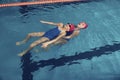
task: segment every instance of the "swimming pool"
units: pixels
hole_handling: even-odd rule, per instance
[[[1,35],[0,42],[0,80],[67,80],[65,79],[74,80],[89,80],[87,79],[96,80],[120,80],[120,45],[120,30],[119,32],[120,26],[120,4],[119,6],[120,1],[118,0],[92,0],[86,3],[70,3],[62,4],[64,3],[59,4],[39,5],[19,7],[0,8],[0,25],[1,23],[0,30],[0,37]],[[41,51],[37,53],[33,50],[25,56],[21,58],[16,55],[24,49],[27,48],[32,41],[36,39],[36,38],[32,39],[27,43],[25,45],[17,46],[16,47],[15,42],[21,40],[30,32],[41,31],[45,31],[52,28],[53,27],[45,24],[42,24],[38,21],[43,20],[44,20],[56,22],[61,22],[66,23],[71,22],[76,24],[81,21],[86,21],[89,25],[89,26],[86,30],[82,30],[79,36],[75,38],[70,40],[68,43],[61,46],[60,45],[56,46],[53,46],[47,51],[40,49]]]

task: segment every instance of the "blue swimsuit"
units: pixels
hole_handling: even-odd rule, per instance
[[[66,36],[70,36],[73,32],[74,31],[66,31]]]
[[[57,28],[59,27],[54,27],[56,28],[51,29],[46,32],[45,33],[43,36],[43,37],[47,37],[50,41],[51,40],[57,37],[60,33],[61,31]],[[72,31],[66,31],[66,36],[68,36],[72,34],[74,32]],[[68,40],[70,39],[65,39]]]
[[[74,31],[66,31],[66,36],[70,36]],[[68,41],[71,39],[63,38]]]
[[[57,28],[59,27],[54,27],[56,28],[51,29],[44,34],[43,37],[47,37],[50,41],[51,40],[55,38],[59,35],[61,31]]]

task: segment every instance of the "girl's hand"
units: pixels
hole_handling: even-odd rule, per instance
[[[41,23],[45,23],[47,21],[40,20]]]
[[[41,44],[43,45],[40,47],[44,48],[47,48],[49,44],[46,42]]]

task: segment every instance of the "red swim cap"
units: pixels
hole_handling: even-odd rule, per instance
[[[70,31],[74,31],[75,27],[75,25],[73,24],[69,24],[70,29],[68,30]]]

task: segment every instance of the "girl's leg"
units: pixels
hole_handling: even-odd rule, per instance
[[[36,32],[32,33],[29,33],[24,40],[17,42],[16,41],[16,45],[20,45],[25,43],[32,37],[39,37],[43,36],[45,32]]]
[[[25,50],[19,54],[17,55],[19,56],[23,56],[24,55],[31,50],[36,46],[46,41],[49,41],[49,39],[45,37],[42,38],[34,42]]]
[[[56,45],[59,44],[63,44],[67,43],[67,40],[63,39],[61,39],[53,43]]]

